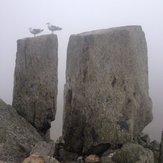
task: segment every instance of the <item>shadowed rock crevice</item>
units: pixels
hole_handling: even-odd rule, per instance
[[[111,82],[112,86],[113,87],[114,87],[116,83],[116,77],[114,77],[112,83]]]

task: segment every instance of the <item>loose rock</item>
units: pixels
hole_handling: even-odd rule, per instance
[[[33,154],[26,158],[23,162],[24,163],[60,163],[54,158],[49,156],[43,155],[41,155],[37,153],[35,154]]]
[[[152,151],[137,144],[128,143],[124,145],[121,150],[117,151],[115,154],[114,156],[113,154],[112,160],[116,163],[154,163],[154,157]]]
[[[95,163],[100,162],[100,160],[99,156],[95,155],[90,155],[86,157],[85,160],[86,163]]]

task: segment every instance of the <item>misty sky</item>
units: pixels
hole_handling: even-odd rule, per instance
[[[0,0],[0,73],[0,97],[6,102],[10,104],[12,103],[12,98],[13,82],[15,62],[16,52],[16,40],[27,37],[32,37],[28,30],[29,27],[36,28],[44,28],[44,32],[41,34],[48,34],[49,32],[45,24],[48,22],[62,27],[63,31],[57,32],[59,41],[59,70],[58,74],[59,78],[58,93],[58,109],[56,122],[53,122],[52,133],[52,138],[56,138],[56,133],[61,133],[61,122],[63,103],[63,87],[65,80],[66,52],[69,35],[97,29],[108,28],[127,25],[141,25],[146,36],[148,47],[149,84],[150,94],[153,104],[154,121],[144,130],[150,134],[151,138],[160,139],[161,131],[163,128],[163,108],[162,110],[163,102],[162,96],[163,70],[163,20],[162,22],[163,14],[163,0],[56,0]]]

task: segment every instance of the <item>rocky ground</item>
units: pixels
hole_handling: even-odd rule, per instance
[[[63,162],[61,163],[89,162],[112,163],[158,163],[160,157],[162,160],[162,145],[160,151],[160,145],[158,142],[154,141],[151,142],[149,136],[142,134],[136,139],[134,143],[118,144],[100,144],[91,148],[85,153],[77,154],[79,153],[72,153],[65,150],[65,143],[63,137],[61,137],[55,142],[51,140],[47,141],[44,141],[34,128],[23,118],[17,114],[17,112],[10,106],[6,104],[1,100],[0,101],[0,146],[0,158],[1,162],[5,163],[56,163]]]

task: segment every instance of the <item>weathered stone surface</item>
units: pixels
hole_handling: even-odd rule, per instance
[[[30,154],[39,153],[41,155],[45,155],[53,157],[55,152],[55,143],[52,141],[47,142],[45,141],[41,141],[35,144],[35,145],[32,149]]]
[[[92,145],[96,145],[102,143],[122,143],[133,140],[131,139],[141,132],[144,128],[152,119],[152,104],[148,92],[148,78],[147,55],[147,47],[144,33],[140,26],[128,26],[126,27],[121,27],[84,33],[71,36],[69,42],[67,56],[66,83],[65,88],[64,119],[63,133],[67,150],[79,153],[88,149]]]
[[[154,163],[154,157],[152,151],[137,144],[128,143],[124,145],[121,150],[117,151],[113,156],[112,160],[116,163]]]
[[[163,130],[162,132],[161,141],[160,152],[160,156],[159,163],[163,163]]]
[[[23,159],[29,154],[31,150],[33,145],[39,141],[43,140],[42,139],[39,133],[37,133],[36,129],[29,123],[23,118],[17,114],[16,110],[10,106],[6,104],[0,99],[0,160],[5,161],[8,163],[17,163],[22,162]]]
[[[38,37],[22,39],[17,41],[17,51],[15,72],[15,76],[13,98],[13,105],[19,114],[22,116],[35,127],[36,127],[41,135],[46,135],[47,131],[50,127],[51,123],[55,118],[56,109],[57,89],[57,76],[58,54],[58,41],[56,35],[51,34],[51,35],[38,36]]]

